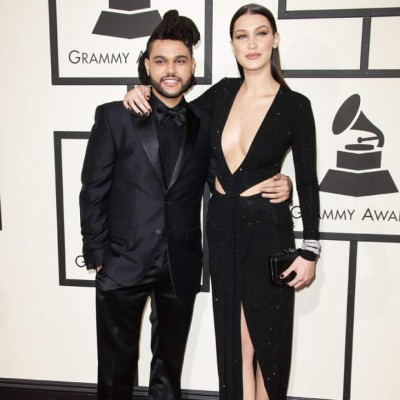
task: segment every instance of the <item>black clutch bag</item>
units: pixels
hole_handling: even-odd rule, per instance
[[[290,249],[284,251],[280,253],[276,253],[269,257],[268,262],[271,281],[273,284],[277,284],[279,285],[290,282],[296,275],[295,271],[293,271],[285,278],[281,280],[280,276],[293,262],[299,255],[300,250]]]

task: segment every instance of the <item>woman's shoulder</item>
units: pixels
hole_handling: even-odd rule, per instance
[[[236,88],[240,86],[242,83],[243,82],[241,78],[233,78],[225,77],[220,80],[220,81],[213,85],[213,87],[220,90]]]
[[[243,79],[238,77],[237,78],[227,77],[223,77],[220,82],[224,82],[226,85],[235,86],[241,85],[243,81]]]
[[[282,86],[281,89],[283,96],[284,100],[286,101],[288,105],[290,105],[294,107],[300,107],[305,106],[303,105],[309,106],[311,102],[310,101],[304,94],[297,92],[287,87]]]

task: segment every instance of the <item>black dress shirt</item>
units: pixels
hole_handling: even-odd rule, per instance
[[[159,144],[159,149],[161,162],[163,169],[165,184],[168,186],[174,170],[179,154],[182,143],[184,131],[186,128],[186,124],[185,120],[177,121],[173,114],[177,113],[185,115],[186,109],[186,102],[183,97],[182,100],[176,107],[170,108],[166,107],[156,96],[152,95],[151,102],[152,109],[155,114],[155,125],[156,133]]]

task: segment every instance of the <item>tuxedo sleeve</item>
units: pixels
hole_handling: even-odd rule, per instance
[[[83,239],[83,254],[87,268],[92,269],[99,265],[103,265],[103,259],[105,250],[108,244],[108,228],[107,224],[108,216],[108,197],[112,182],[115,159],[115,146],[112,137],[112,133],[109,121],[106,114],[106,110],[104,106],[99,106],[96,111],[95,120],[87,146],[81,177],[82,183],[82,187],[79,198],[80,206],[81,228]]]

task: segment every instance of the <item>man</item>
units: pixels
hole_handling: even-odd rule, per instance
[[[128,113],[121,102],[108,103],[98,107],[84,162],[80,200],[84,258],[88,269],[96,269],[96,305],[98,356],[98,400],[124,400],[130,398],[138,357],[140,329],[143,311],[148,297],[152,295],[157,323],[152,332],[152,358],[148,398],[152,400],[180,400],[180,379],[195,297],[200,287],[202,259],[200,209],[204,184],[207,179],[212,185],[213,177],[210,167],[210,117],[205,111],[186,103],[183,94],[193,85],[195,65],[192,48],[200,38],[199,32],[192,21],[173,10],[166,13],[162,21],[150,37],[142,66],[152,84],[151,106],[154,111],[147,119]]]

